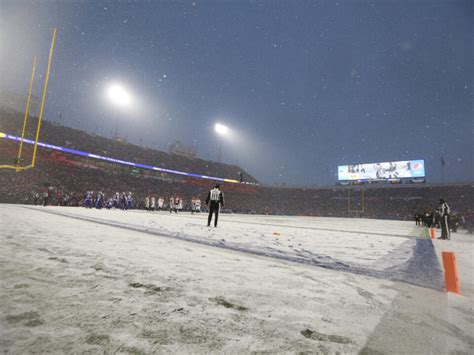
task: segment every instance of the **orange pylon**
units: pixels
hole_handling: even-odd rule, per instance
[[[446,290],[453,293],[460,293],[459,283],[457,271],[456,260],[454,252],[442,252],[443,264],[445,272],[445,276]]]

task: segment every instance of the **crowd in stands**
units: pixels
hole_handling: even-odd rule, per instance
[[[238,166],[176,155],[124,142],[120,140],[110,139],[100,136],[87,133],[83,131],[59,125],[43,119],[41,131],[40,141],[51,144],[123,160],[175,170],[205,175],[239,180],[242,173],[247,182],[257,182],[253,177]],[[21,136],[23,118],[22,114],[0,108],[0,132]],[[31,138],[35,136],[37,117],[30,117],[25,136]]]
[[[431,213],[437,206],[440,196],[447,200],[459,225],[472,229],[474,214],[474,184],[444,185],[392,185],[364,188],[349,186],[337,186],[326,188],[290,188],[226,183],[221,185],[227,202],[224,212],[231,213],[349,217],[413,220],[416,214]],[[18,173],[12,170],[0,170],[0,203],[45,204],[68,206],[83,206],[86,191],[103,192],[106,201],[117,192],[130,192],[133,198],[132,208],[145,208],[145,197],[163,198],[166,202],[173,196],[179,196],[183,203],[182,210],[191,210],[191,199],[198,197],[204,201],[208,191],[215,182],[207,180],[136,169],[130,167],[45,149],[38,149],[37,167]],[[58,138],[64,131],[53,131],[60,128],[50,125],[41,140],[60,145],[68,145],[79,149],[117,157],[121,159],[154,164],[180,170],[192,170],[210,175],[227,177],[243,170],[238,167],[169,155],[165,153],[129,145],[116,144],[110,140],[100,137],[91,136],[83,132],[67,129],[69,136]],[[16,157],[18,143],[0,139],[0,157]],[[25,146],[23,157],[31,157],[33,147]],[[0,120],[0,131],[10,131],[4,121]],[[76,139],[84,143],[76,144]]]

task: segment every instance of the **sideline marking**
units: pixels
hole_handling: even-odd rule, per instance
[[[280,227],[300,229],[307,230],[320,230],[325,231],[344,232],[356,234],[361,234],[385,236],[395,237],[412,238],[419,238],[415,235],[392,234],[384,233],[371,232],[359,231],[354,231],[342,229],[334,229],[313,227],[295,226],[291,226],[283,224],[275,224],[255,222],[246,221],[243,223],[247,224],[267,226],[274,227]],[[243,221],[227,219],[223,216],[219,215],[219,220],[222,221],[241,224]],[[196,217],[189,216],[181,213],[180,218],[201,219]],[[132,213],[142,212],[143,211],[131,210]],[[207,212],[200,212],[204,214],[207,214]],[[176,214],[172,215],[169,216],[176,216]],[[288,216],[291,217],[298,217],[296,216]]]
[[[79,216],[66,213],[25,206],[18,206],[18,207],[39,212],[47,213],[73,219],[137,232],[152,235],[193,243],[205,246],[213,247],[248,254],[307,265],[315,266],[337,271],[343,271],[355,274],[394,281],[398,281],[440,291],[443,291],[442,273],[436,271],[439,271],[439,263],[431,240],[421,239],[416,239],[416,243],[413,255],[406,263],[396,267],[383,270],[375,270],[357,267],[348,265],[324,255],[312,254],[314,258],[302,258],[295,257],[281,253],[275,253],[256,250],[225,244],[219,241],[216,242],[199,239],[178,233],[166,233],[142,227],[102,220],[102,219]]]

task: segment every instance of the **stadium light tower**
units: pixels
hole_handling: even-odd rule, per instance
[[[219,137],[219,145],[218,158],[218,162],[221,163],[222,161],[222,137],[223,137],[229,134],[229,130],[228,127],[222,124],[218,123],[216,123],[214,127],[215,132],[216,132]]]
[[[116,119],[115,132],[115,138],[118,138],[118,132],[119,110],[130,106],[132,100],[130,95],[126,89],[121,85],[115,84],[108,87],[107,94],[109,99],[117,109]]]

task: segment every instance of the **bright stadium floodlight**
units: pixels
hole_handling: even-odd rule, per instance
[[[124,87],[116,84],[117,85],[113,85],[108,88],[108,96],[111,101],[115,104],[122,107],[129,106],[131,102],[131,98],[130,94],[126,91]]]
[[[219,123],[216,123],[214,127],[215,131],[220,135],[227,135],[228,131],[229,131],[228,127]]]
[[[116,109],[115,132],[114,136],[116,140],[119,138],[118,131],[119,118],[120,110],[129,106],[130,106],[132,100],[131,96],[123,86],[119,84],[114,84],[109,86],[107,90],[107,94],[109,99],[114,105]]]
[[[214,129],[217,134],[221,137],[226,136],[229,134],[229,130],[228,127],[222,124],[218,123],[217,122],[214,126]],[[223,138],[219,139],[218,156],[218,161],[219,163],[222,162],[222,139]]]

